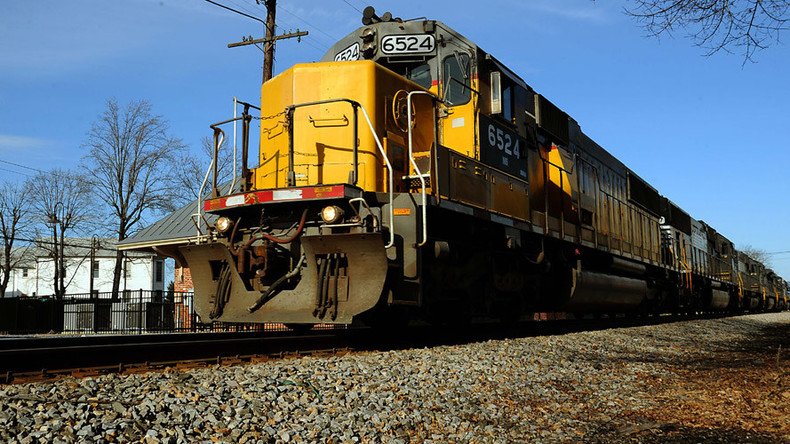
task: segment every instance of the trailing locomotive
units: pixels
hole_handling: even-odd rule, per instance
[[[744,254],[714,228],[690,216],[587,136],[576,121],[491,55],[440,21],[422,19],[406,21],[365,9],[362,26],[332,46],[321,62],[296,65],[261,85],[260,145],[256,166],[247,167],[250,104],[241,117],[244,139],[241,178],[229,193],[222,193],[214,173],[212,196],[200,204],[199,229],[205,213],[216,218],[188,243],[157,242],[156,249],[191,268],[196,293],[195,308],[203,321],[313,323],[387,322],[415,317],[437,323],[519,320],[538,310],[583,313],[647,313],[693,311],[779,310],[788,308],[788,283]],[[213,126],[217,146],[224,136],[223,126],[234,119]]]

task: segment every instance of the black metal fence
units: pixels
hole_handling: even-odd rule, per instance
[[[195,313],[193,304],[194,294],[185,292],[128,290],[115,293],[71,294],[59,300],[53,297],[0,298],[0,334],[66,333],[71,334],[109,333],[134,334],[165,332],[234,331],[278,331],[288,329],[282,324],[247,324],[214,322],[204,323]],[[333,328],[327,324],[315,328]]]

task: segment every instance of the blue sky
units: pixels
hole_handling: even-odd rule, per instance
[[[486,2],[375,1],[376,8],[404,18],[425,16],[446,22],[507,64],[531,85],[579,121],[589,135],[695,217],[706,221],[739,245],[749,244],[770,252],[790,250],[790,141],[790,84],[790,49],[781,43],[757,54],[758,63],[742,65],[741,55],[723,53],[708,57],[680,33],[675,38],[650,39],[622,10],[628,1],[552,0],[493,0]],[[198,150],[199,138],[210,134],[208,125],[231,115],[233,95],[258,104],[262,54],[253,47],[227,49],[226,45],[247,35],[261,36],[261,25],[200,0],[38,1],[6,0],[0,20],[0,160],[42,169],[78,167],[87,132],[108,98],[151,100],[155,111],[169,119],[173,133]],[[358,27],[363,0],[279,0],[278,20],[281,32],[299,29],[311,32],[302,42],[289,41],[278,44],[276,72],[297,62],[318,60],[333,41]],[[23,180],[32,171],[0,162],[0,180]],[[252,0],[222,0],[226,5],[264,16],[264,9]],[[790,254],[774,255],[773,267],[790,280]]]

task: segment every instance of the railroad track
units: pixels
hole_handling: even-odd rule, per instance
[[[86,375],[110,372],[129,372],[142,371],[169,366],[185,366],[269,358],[291,354],[303,354],[323,352],[335,352],[344,346],[344,336],[335,334],[331,331],[314,331],[307,334],[293,334],[288,332],[246,333],[193,333],[134,335],[110,335],[79,337],[32,337],[0,339],[0,382],[8,383],[50,379],[65,375]]]
[[[114,372],[121,373],[143,372],[168,367],[185,367],[216,364],[232,364],[306,355],[346,353],[355,351],[388,350],[458,344],[487,340],[570,333],[574,332],[648,325],[694,319],[722,317],[722,313],[692,316],[669,315],[640,318],[617,318],[532,321],[504,327],[498,324],[485,324],[451,327],[415,326],[387,332],[363,328],[309,331],[307,335],[290,332],[202,333],[153,334],[149,335],[107,335],[72,337],[24,337],[0,339],[0,383],[17,383],[48,380],[70,375],[80,377]]]

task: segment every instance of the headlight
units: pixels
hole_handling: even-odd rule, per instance
[[[343,211],[340,207],[334,206],[327,206],[322,209],[321,213],[321,217],[324,222],[328,224],[332,224],[335,223],[341,219],[343,215]]]
[[[216,230],[220,233],[224,233],[228,231],[231,227],[233,223],[232,222],[229,218],[223,216],[223,217],[218,218],[215,224],[215,226]]]
[[[360,35],[360,39],[361,38],[363,42],[370,42],[374,40],[376,32],[375,29],[371,28],[365,28]]]
[[[368,42],[364,42],[362,46],[362,52],[364,57],[366,58],[370,58],[375,54],[376,50],[376,45],[375,41],[370,41]]]

